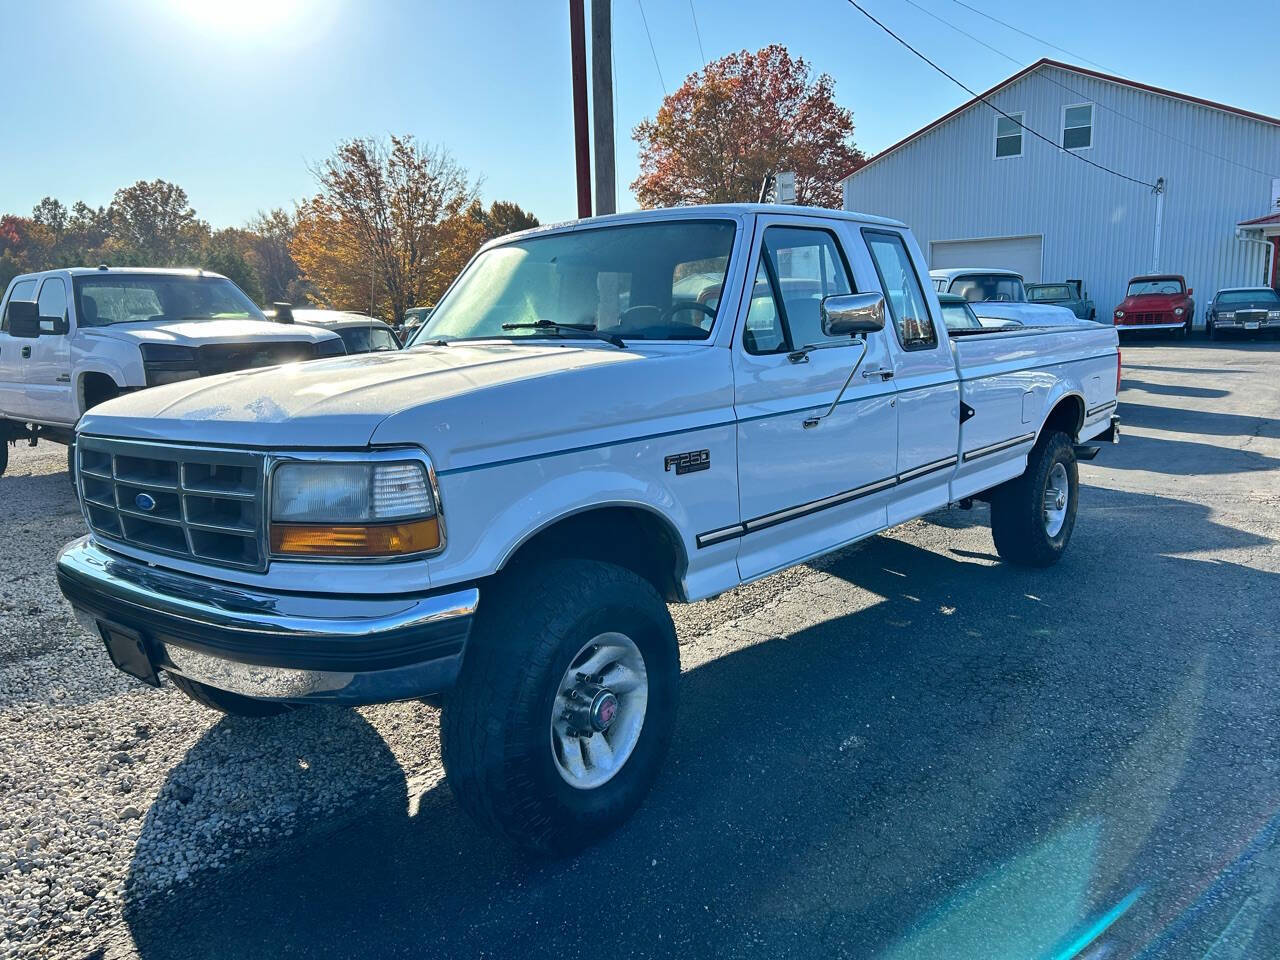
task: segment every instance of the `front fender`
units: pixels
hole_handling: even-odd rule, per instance
[[[446,538],[445,552],[429,562],[432,586],[480,579],[498,571],[523,543],[561,519],[595,508],[626,507],[643,510],[661,519],[687,559],[686,577],[695,577],[705,567],[727,559],[717,551],[697,550],[696,533],[738,523],[736,444],[734,424],[721,424],[684,432],[678,437],[658,435],[600,448],[479,467],[442,471],[438,476]],[[674,452],[707,450],[708,469],[680,474],[666,466],[666,458]]]

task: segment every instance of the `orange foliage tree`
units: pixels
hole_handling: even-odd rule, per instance
[[[853,112],[835,103],[833,79],[825,73],[813,78],[808,63],[775,43],[754,53],[744,50],[712,62],[701,71],[690,75],[679,89],[664,99],[655,119],[644,119],[632,133],[640,148],[640,174],[631,186],[642,207],[756,200],[765,176],[782,171],[795,171],[797,203],[835,207],[842,203],[840,180],[866,160],[853,142]]]
[[[402,320],[407,307],[434,302],[485,237],[482,224],[467,214],[476,198],[476,185],[446,151],[419,143],[411,136],[391,136],[387,142],[366,138],[341,142],[333,155],[312,171],[321,189],[315,196],[299,204],[290,251],[298,266],[327,302],[334,307],[364,311],[369,304],[371,283],[379,310],[387,319]]]

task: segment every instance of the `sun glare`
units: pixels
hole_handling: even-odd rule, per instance
[[[266,30],[287,28],[305,18],[305,3],[301,0],[162,0],[163,4],[195,24],[223,30],[242,30],[247,34],[258,34]]]

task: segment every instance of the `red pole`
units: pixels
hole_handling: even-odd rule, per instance
[[[569,0],[570,22],[576,171],[578,216],[583,219],[592,215],[591,179],[589,132],[584,0]]]

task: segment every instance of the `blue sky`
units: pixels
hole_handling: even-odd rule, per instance
[[[158,176],[183,185],[198,213],[215,226],[240,225],[260,209],[289,204],[313,190],[308,164],[321,160],[342,137],[405,132],[444,146],[482,181],[484,198],[516,200],[547,222],[575,215],[566,0],[45,0],[0,0],[5,46],[12,56],[21,37],[27,56],[10,59],[6,100],[7,144],[0,154],[0,211],[25,213],[44,195],[105,205],[117,187]],[[1070,4],[967,0],[971,5],[1132,79],[1280,116],[1280,85],[1275,82],[1274,0],[1234,0],[1214,5],[1209,16],[1200,2],[1081,0]],[[873,153],[967,99],[966,94],[904,51],[842,0],[692,0],[707,58],[779,41],[835,78],[838,101],[854,110],[858,146]],[[635,206],[627,187],[637,170],[634,123],[656,111],[662,97],[702,64],[688,0],[643,0],[658,63],[645,36],[638,0],[613,0],[620,209]],[[997,25],[952,0],[861,0],[864,6],[976,90],[986,88],[1018,68],[921,12],[921,7],[968,30],[1025,65],[1044,55],[1077,60]]]

